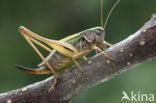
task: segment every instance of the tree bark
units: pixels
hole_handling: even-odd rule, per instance
[[[140,29],[135,33],[130,36],[124,40],[105,50],[105,51],[109,56],[115,60],[115,62],[108,60],[100,53],[90,58],[91,64],[87,62],[80,63],[83,68],[84,68],[86,72],[87,78],[86,80],[83,80],[83,76],[81,72],[77,66],[72,67],[67,71],[65,71],[59,74],[61,78],[62,79],[59,79],[56,85],[54,90],[51,92],[48,91],[52,84],[54,80],[53,77],[51,77],[47,79],[30,85],[20,89],[15,90],[0,94],[0,103],[69,103],[72,98],[73,97],[86,90],[99,84],[100,83],[104,82],[121,73],[130,69],[139,64],[142,64],[143,62],[151,60],[156,57],[156,15],[153,15],[152,19],[149,21]]]

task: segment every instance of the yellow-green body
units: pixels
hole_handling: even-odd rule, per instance
[[[54,50],[50,53],[48,57],[46,57],[46,60],[55,71],[58,72],[62,71],[69,68],[75,64],[72,58],[75,54],[80,52],[84,52],[83,55],[77,57],[76,60],[78,61],[80,60],[92,50],[91,45],[92,45],[90,41],[87,41],[91,39],[87,39],[84,33],[89,31],[93,31],[97,29],[104,29],[101,27],[96,27],[94,28],[88,29],[79,33],[77,33],[73,35],[67,37],[60,40],[60,42],[63,42],[69,44],[69,46],[67,46],[71,48],[65,48],[66,44],[65,46],[59,45],[59,41],[58,44],[54,43],[49,43],[50,46],[54,48]],[[51,72],[47,65],[46,66],[45,62],[41,62],[36,69],[32,69],[20,66],[16,66],[23,71],[34,74],[46,74]],[[90,38],[95,38],[94,36]],[[90,36],[92,36],[91,34]],[[74,46],[74,50],[73,48]]]
[[[74,65],[74,63],[72,59],[68,57],[63,55],[56,51],[54,51],[51,53],[50,54],[46,59],[48,62],[53,68],[56,72],[59,72],[69,68]],[[37,68],[43,70],[47,73],[50,73],[50,71],[47,66],[43,61],[42,63],[37,66],[40,68]],[[77,60],[79,60],[83,57],[81,57]],[[45,74],[44,72],[43,74]]]

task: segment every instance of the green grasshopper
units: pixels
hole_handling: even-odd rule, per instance
[[[22,35],[28,42],[33,48],[41,58],[43,61],[43,62],[39,64],[37,69],[32,69],[24,67],[18,65],[15,67],[17,67],[23,71],[26,72],[33,74],[42,74],[53,73],[55,77],[55,80],[53,85],[52,87],[53,89],[59,77],[60,79],[60,77],[57,73],[57,72],[62,71],[70,67],[75,64],[79,67],[82,72],[84,77],[86,76],[86,74],[84,70],[78,62],[78,61],[82,59],[87,60],[86,55],[88,54],[93,50],[101,52],[107,59],[112,60],[114,60],[107,55],[107,54],[103,52],[100,48],[105,48],[107,44],[110,48],[110,46],[113,46],[105,41],[104,40],[105,32],[104,30],[109,17],[111,13],[120,0],[117,1],[112,8],[109,13],[106,19],[104,27],[103,25],[102,12],[103,0],[101,0],[101,27],[96,27],[89,29],[83,31],[67,37],[60,40],[54,40],[45,38],[34,33],[22,26],[19,27],[19,30]],[[49,56],[46,58],[43,56],[33,43],[33,42],[40,46],[49,52],[50,52]],[[38,41],[41,41],[48,45],[50,46],[48,47],[40,42]],[[53,49],[53,50],[51,49],[52,47]]]

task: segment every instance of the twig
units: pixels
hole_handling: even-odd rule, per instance
[[[110,57],[116,60],[115,62],[110,61],[105,58],[102,54],[99,54],[95,56],[90,58],[92,62],[91,64],[87,64],[87,62],[81,63],[87,74],[87,79],[85,80],[81,79],[83,78],[82,74],[79,69],[75,66],[70,69],[59,74],[61,78],[57,83],[54,90],[50,93],[49,94],[48,90],[51,86],[53,82],[53,77],[51,77],[47,79],[42,81],[25,87],[21,89],[19,89],[12,91],[6,93],[0,94],[0,103],[69,103],[69,102],[72,98],[73,97],[84,91],[105,81],[110,79],[116,75],[129,69],[130,69],[135,66],[144,62],[152,59],[156,57],[156,15],[153,15],[152,19],[148,22],[139,30],[137,32],[130,36],[126,39],[116,44],[112,47],[104,51],[110,56]]]

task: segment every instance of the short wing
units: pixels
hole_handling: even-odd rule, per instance
[[[64,42],[71,43],[83,37],[81,36],[83,35],[79,35],[82,33],[77,33],[72,35],[71,35],[60,40],[60,41]]]

